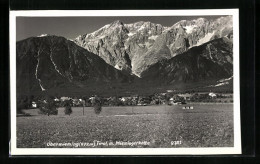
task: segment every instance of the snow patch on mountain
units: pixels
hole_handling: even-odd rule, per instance
[[[130,32],[126,35],[131,36],[135,35],[135,33]]]
[[[82,39],[82,35],[79,35],[79,36],[74,39],[76,40],[80,40],[81,37]]]
[[[211,32],[213,33],[207,33],[204,37],[199,40],[198,41],[195,46],[198,46],[210,41],[210,39],[214,36],[215,32]]]
[[[223,79],[216,81],[219,82],[215,85],[211,85],[205,87],[207,88],[208,87],[217,87],[221,86],[228,85],[230,80],[234,78],[233,77],[232,75],[230,78]]]
[[[146,28],[143,26],[141,26],[138,30],[139,31],[141,31]]]
[[[215,85],[210,85],[205,87],[205,88],[212,87],[217,87],[227,85],[230,83],[228,82],[222,82],[220,83],[219,83]]]
[[[132,74],[140,78],[141,78],[141,75],[133,71],[132,71],[131,75]]]
[[[159,36],[157,35],[153,35],[151,36],[147,39],[154,40]]]
[[[104,26],[100,29],[103,29],[106,28],[104,29],[109,28],[110,24],[108,24]]]
[[[229,77],[231,78],[222,79],[217,82],[219,83],[215,85],[215,87],[219,86],[228,85],[229,84],[228,80],[229,81],[233,79],[233,76]]]
[[[186,33],[188,34],[192,33],[193,29],[197,27],[197,25],[193,25],[189,26],[185,26],[184,28],[186,29]]]
[[[42,86],[40,78],[38,78],[38,73],[39,61],[39,57],[38,60],[36,67],[35,76],[38,81],[39,81],[39,85],[40,85],[42,91],[45,91],[45,88]],[[39,52],[38,50],[38,54],[39,56]]]
[[[41,88],[42,92],[43,91],[47,90],[42,86],[41,81],[42,80],[38,79],[39,80],[39,84]]]
[[[52,63],[53,64],[55,69],[60,75],[64,77],[64,76],[59,70],[53,59],[52,52],[51,50],[50,58]]]
[[[115,66],[116,69],[121,70],[122,70],[122,67],[121,69],[117,63]]]
[[[45,37],[50,35],[47,34],[42,34],[38,36],[36,37]]]
[[[226,85],[230,84],[228,83],[230,82],[221,82],[223,83],[219,83],[214,86],[216,87]]]
[[[230,78],[224,79],[219,80],[218,82],[223,82],[231,80],[233,77],[232,75]]]

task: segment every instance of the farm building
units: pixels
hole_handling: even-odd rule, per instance
[[[169,99],[168,105],[175,105],[182,104],[182,101],[178,99],[172,97],[172,98]]]
[[[187,93],[183,94],[178,94],[179,97],[183,97],[185,101],[186,100],[190,100],[190,99],[192,95]]]

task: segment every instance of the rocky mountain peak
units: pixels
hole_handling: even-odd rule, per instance
[[[209,21],[205,18],[200,18],[196,19],[196,22],[203,23]]]
[[[198,46],[217,38],[228,36],[228,38],[232,38],[232,16],[226,16],[210,21],[204,18],[200,18],[192,20],[183,20],[176,23],[170,27],[166,27],[160,24],[156,24],[148,21],[141,21],[125,24],[119,20],[117,20],[107,25],[92,33],[75,40],[77,44],[102,58],[109,64],[120,70],[124,70],[132,73],[138,76],[151,65],[163,59],[169,59],[183,53],[194,46]]]
[[[110,24],[111,26],[109,27],[116,26],[123,26],[125,24],[123,22],[119,20],[116,20]]]

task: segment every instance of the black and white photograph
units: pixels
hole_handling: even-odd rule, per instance
[[[10,11],[10,79],[11,101],[11,136],[10,149],[11,155],[167,155],[241,154],[239,72],[239,42],[238,9],[215,10],[108,10],[98,11],[94,10],[64,11]]]

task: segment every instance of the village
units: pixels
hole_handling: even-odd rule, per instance
[[[233,103],[233,93],[216,93],[210,92],[188,93],[177,93],[172,90],[168,90],[164,93],[157,93],[147,96],[138,95],[124,96],[119,96],[101,97],[97,95],[93,95],[89,97],[84,96],[80,97],[68,97],[64,96],[60,97],[52,97],[53,101],[55,101],[58,106],[62,106],[63,102],[70,101],[72,106],[77,107],[87,106],[92,106],[92,102],[94,99],[98,99],[102,106],[137,106],[160,105],[180,105],[190,103],[197,103],[195,102],[202,103]],[[31,108],[37,108],[39,103],[46,101],[44,97],[37,100],[35,98],[31,100]]]

